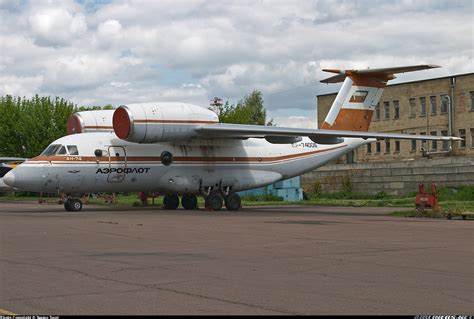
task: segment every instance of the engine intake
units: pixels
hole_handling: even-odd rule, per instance
[[[139,143],[153,143],[171,141],[196,137],[195,127],[204,124],[209,124],[218,123],[218,119],[217,114],[209,110],[199,106],[185,103],[161,102],[163,103],[146,103],[123,105],[115,110],[112,121],[115,134],[121,139],[132,142]]]

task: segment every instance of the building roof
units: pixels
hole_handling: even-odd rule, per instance
[[[474,75],[474,72],[470,72],[472,73],[468,73],[458,74],[446,76],[434,78],[425,79],[413,81],[403,82],[391,84],[387,85],[387,87],[410,84],[415,83],[419,83],[429,81],[446,79],[454,77],[459,77],[463,76]],[[328,93],[317,95],[317,97],[327,96],[334,95],[338,93],[338,91],[336,91],[332,93]]]

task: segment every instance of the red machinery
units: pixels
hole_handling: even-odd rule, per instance
[[[416,199],[415,204],[417,208],[421,208],[422,209],[426,208],[437,209],[438,207],[438,197],[437,193],[436,184],[432,181],[431,188],[431,193],[426,193],[424,189],[424,184],[422,183],[419,184],[419,190],[416,196]]]

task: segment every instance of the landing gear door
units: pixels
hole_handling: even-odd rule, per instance
[[[119,183],[123,182],[125,178],[125,174],[127,166],[127,157],[125,148],[121,146],[109,146],[108,148],[109,172],[106,180],[110,183]]]

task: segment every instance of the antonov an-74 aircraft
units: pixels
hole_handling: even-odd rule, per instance
[[[206,206],[214,210],[220,210],[225,202],[226,209],[237,210],[241,206],[238,191],[260,187],[310,171],[353,150],[361,145],[382,139],[460,140],[456,137],[428,136],[367,132],[374,110],[388,81],[395,78],[394,74],[438,67],[433,65],[420,65],[403,67],[360,70],[344,70],[328,69],[322,70],[338,74],[320,82],[327,83],[344,82],[320,130],[310,129],[230,124],[220,124],[216,113],[203,107],[182,103],[146,103],[123,105],[112,111],[87,111],[73,114],[67,124],[71,134],[54,141],[40,155],[25,162],[4,175],[4,182],[15,189],[38,192],[56,192],[68,194],[64,209],[77,212],[82,209],[82,203],[78,198],[82,193],[101,192],[158,192],[165,195],[164,206],[168,209],[176,209],[180,202],[185,209],[197,208],[197,195],[202,194],[206,200]]]

